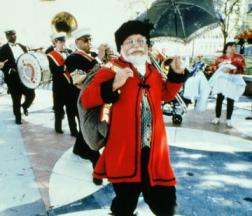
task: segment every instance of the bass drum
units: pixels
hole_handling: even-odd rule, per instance
[[[17,65],[18,73],[22,83],[27,87],[31,89],[35,89],[38,85],[48,83],[51,79],[51,75],[49,67],[49,63],[46,54],[38,52],[28,52],[30,53],[25,53],[20,56],[17,61]]]

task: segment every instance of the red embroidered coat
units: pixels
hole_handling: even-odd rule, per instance
[[[96,178],[106,178],[113,183],[126,182],[141,182],[141,165],[140,161],[141,149],[141,123],[140,115],[142,94],[147,94],[152,114],[152,130],[150,154],[148,169],[151,185],[156,185],[171,186],[176,184],[175,177],[171,165],[169,157],[169,151],[164,121],[162,116],[161,101],[171,101],[175,97],[181,86],[181,82],[177,83],[169,81],[163,81],[159,72],[151,65],[147,63],[145,78],[145,83],[141,79],[133,66],[120,59],[113,62],[120,67],[130,67],[134,72],[134,77],[129,78],[119,91],[114,93],[112,91],[112,84],[115,74],[110,68],[102,68],[95,76],[89,85],[84,91],[81,97],[82,104],[85,108],[89,108],[97,106],[109,101],[109,94],[117,94],[117,100],[113,103],[110,115],[110,128],[105,148],[95,167],[94,174]],[[184,75],[178,75],[171,71],[171,78],[175,78]]]

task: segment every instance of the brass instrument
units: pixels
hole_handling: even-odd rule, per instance
[[[153,57],[155,61],[159,64],[162,71],[164,73],[167,75],[169,71],[169,67],[171,62],[172,62],[172,58],[169,58],[164,54],[157,49],[153,49],[152,47],[151,52],[152,59]]]
[[[110,62],[110,60],[119,58],[119,56],[108,44],[104,43],[102,44],[101,44],[98,46],[94,46],[92,47],[92,51],[98,54],[99,52],[99,50],[102,46],[103,48],[101,49],[104,49],[105,53],[102,59],[101,58],[102,64],[106,64]]]
[[[63,11],[56,14],[52,19],[51,24],[53,32],[64,32],[69,36],[72,32],[72,31],[76,30],[78,26],[76,18],[71,14],[68,12]]]
[[[165,74],[168,74],[170,65],[171,61],[172,63],[172,58],[168,58],[164,59],[161,63],[160,68],[161,66],[162,72],[163,70]]]
[[[166,76],[168,72],[168,71],[166,73],[166,70],[168,70],[170,69],[163,69],[162,66],[162,64],[164,68],[164,62],[166,61],[167,64],[172,62],[172,59],[170,58],[164,58],[162,62],[161,63],[161,67],[160,64],[156,59],[150,51],[149,53],[149,57],[152,63],[155,67],[161,74],[162,76]],[[184,112],[188,111],[187,110],[186,104],[185,103],[179,94],[177,94],[176,97],[175,97],[178,102],[181,106]]]
[[[105,63],[106,64],[107,63],[111,60],[115,58],[117,58],[120,56],[116,55],[116,53],[109,47],[107,47],[105,51],[105,54],[102,60],[104,64]]]

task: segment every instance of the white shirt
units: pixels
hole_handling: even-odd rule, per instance
[[[143,76],[145,75],[146,71],[146,64],[134,64],[134,66],[137,70],[140,75]]]
[[[24,53],[24,52],[20,46],[21,45],[10,43],[8,43],[12,51],[13,55],[15,59],[16,62],[18,58],[18,57]]]

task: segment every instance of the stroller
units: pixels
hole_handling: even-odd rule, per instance
[[[186,111],[187,106],[191,103],[192,103],[191,100],[184,97],[183,98],[184,91],[184,87],[178,94],[176,98],[171,102],[162,104],[163,115],[172,116],[172,123],[175,125],[181,125],[181,124],[183,120],[182,116]],[[188,78],[193,76],[199,71],[204,69],[205,64],[201,62],[198,62],[194,64],[189,72],[187,79]]]
[[[186,110],[186,106],[185,102],[182,98],[180,92],[173,101],[168,103],[164,103],[162,104],[162,108],[163,114],[168,116],[172,116],[172,121],[174,125],[180,125],[182,122],[182,116]],[[151,58],[150,58],[152,62],[154,65],[163,76],[167,76],[170,64],[172,61],[172,59],[170,58],[165,59],[161,64],[157,61],[156,61],[154,56],[150,55]]]
[[[182,95],[182,91],[180,92],[179,92],[176,98],[172,101],[168,103],[163,103],[162,106],[163,115],[172,116],[172,123],[175,125],[181,125],[183,119],[182,117],[185,112],[186,112],[186,108],[188,104],[189,100],[186,99],[181,96]]]
[[[182,92],[180,92],[172,102],[162,104],[162,108],[163,114],[168,116],[172,116],[172,121],[174,125],[180,125],[182,122],[182,115],[186,112],[186,108],[190,100],[188,100],[182,97]],[[168,71],[171,63],[172,62],[172,58],[167,58],[162,61],[160,66],[160,62],[156,60],[155,55],[154,57],[151,53],[150,55],[150,59],[151,61],[159,72],[164,76],[167,76]]]

